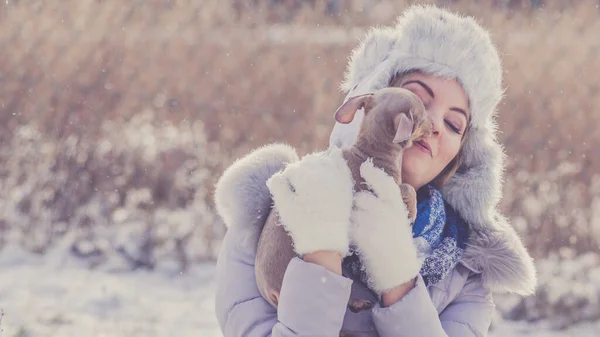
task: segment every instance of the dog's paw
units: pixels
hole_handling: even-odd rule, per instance
[[[415,189],[411,185],[405,184],[399,184],[403,200],[406,205],[408,212],[408,216],[411,224],[413,224],[416,218],[417,214],[417,197]]]

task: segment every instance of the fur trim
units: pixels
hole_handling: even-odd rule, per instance
[[[458,211],[461,216],[470,224],[473,229],[482,229],[495,223],[493,218],[494,212],[501,198],[504,155],[503,148],[497,141],[491,128],[471,129],[462,150],[462,163],[454,176],[442,187],[441,191],[445,200]]]
[[[216,184],[214,199],[217,212],[222,218],[227,227],[242,226],[262,226],[270,212],[272,203],[270,193],[265,182],[274,174],[284,168],[287,163],[297,161],[298,156],[294,148],[284,144],[270,144],[254,150],[247,155],[239,159],[226,170]]]
[[[537,280],[536,271],[533,260],[529,255],[517,234],[504,217],[497,215],[495,227],[502,227],[498,230],[477,231],[471,236],[470,241],[461,262],[470,269],[482,273],[483,282],[495,292],[502,293],[515,293],[521,295],[532,295],[535,291]]]
[[[393,76],[398,73],[415,70],[438,76],[457,79],[466,91],[470,102],[471,118],[469,134],[462,150],[463,159],[456,173],[441,190],[444,198],[469,224],[475,234],[465,252],[464,262],[473,269],[484,274],[483,278],[492,289],[502,292],[506,291],[529,295],[536,286],[536,272],[530,257],[517,234],[498,213],[497,209],[502,193],[502,181],[505,153],[496,138],[497,125],[495,119],[496,107],[503,95],[501,61],[488,33],[473,18],[463,17],[433,6],[418,5],[409,7],[398,20],[396,27],[372,28],[351,55],[342,88],[347,94],[345,101],[354,96],[372,92],[388,86]],[[354,144],[364,114],[361,109],[350,124],[336,123],[330,137],[330,146],[345,148]]]

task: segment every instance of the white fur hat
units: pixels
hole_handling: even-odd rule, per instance
[[[395,28],[372,29],[360,47],[354,49],[342,88],[347,92],[359,83],[363,83],[372,73],[377,73],[378,81],[372,85],[388,85],[389,77],[397,73],[413,70],[444,77],[455,78],[460,82],[468,95],[472,117],[472,127],[482,127],[488,123],[503,95],[501,61],[488,33],[472,17],[462,17],[436,7],[419,5],[411,7],[398,19]]]
[[[354,96],[375,91],[388,86],[393,76],[407,71],[416,70],[433,75],[457,79],[468,95],[471,114],[469,134],[462,150],[461,164],[456,173],[441,189],[444,197],[469,224],[477,236],[471,242],[478,241],[485,250],[495,250],[500,245],[508,251],[511,258],[520,262],[511,271],[497,270],[499,278],[506,277],[506,273],[516,273],[515,277],[506,288],[532,291],[535,284],[535,270],[529,256],[515,231],[497,211],[497,206],[500,201],[504,154],[503,149],[497,140],[495,116],[496,108],[504,93],[502,86],[502,70],[500,58],[488,32],[472,18],[458,15],[437,7],[428,5],[416,5],[408,8],[398,19],[395,27],[372,28],[357,48],[353,49],[342,88],[347,93],[346,100]],[[336,123],[330,137],[330,145],[344,148],[353,145],[364,115],[361,109],[350,124]],[[481,250],[471,250],[469,254],[481,254]],[[481,261],[481,269],[485,269],[485,261]],[[475,262],[476,256],[470,256]]]

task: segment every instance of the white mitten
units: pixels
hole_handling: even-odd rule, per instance
[[[408,212],[403,200],[399,186],[395,182],[393,178],[380,169],[375,167],[370,159],[360,166],[360,172],[366,183],[373,193],[369,191],[361,191],[356,194],[354,200],[354,209],[351,217],[352,221],[351,238],[356,245],[361,262],[369,276],[370,288],[381,294],[416,277],[420,270],[421,264],[417,257],[417,251],[413,241],[412,231],[408,217]]]
[[[347,255],[349,248],[349,236],[350,218],[353,202],[353,181],[351,172],[342,155],[342,151],[336,147],[327,151],[308,155],[299,161],[287,165],[284,170],[275,174],[267,181],[267,185],[273,197],[274,204],[280,215],[282,223],[292,238],[296,253],[302,255],[320,250],[328,250],[340,252],[343,256]]]

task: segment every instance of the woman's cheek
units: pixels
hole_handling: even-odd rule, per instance
[[[458,153],[460,149],[460,139],[449,139],[445,142],[439,142],[444,145],[442,145],[440,153],[440,158],[443,162],[441,167],[446,167]],[[453,138],[458,138],[457,136]]]
[[[403,157],[402,164],[402,176],[416,181],[412,181],[411,183],[416,183],[419,179],[425,172],[426,167],[424,163],[420,160],[419,153],[415,153],[415,149],[416,148],[412,147],[405,150]]]
[[[412,147],[405,150],[403,156],[402,167],[403,171],[413,171],[415,170],[414,166],[416,166],[414,152],[414,147]]]

